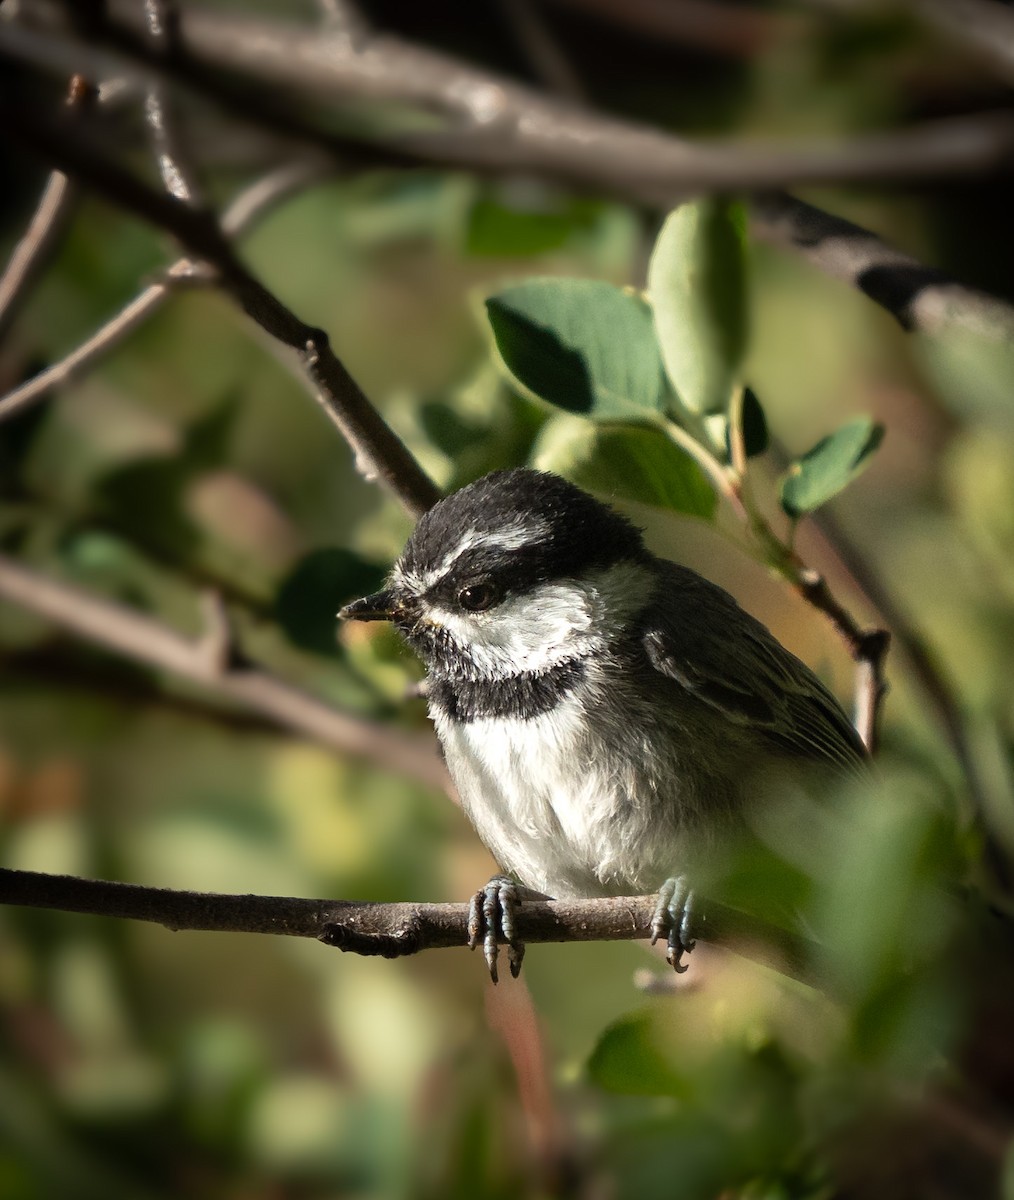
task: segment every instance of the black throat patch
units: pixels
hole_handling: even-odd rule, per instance
[[[428,682],[428,698],[430,706],[449,719],[464,723],[480,719],[498,718],[531,719],[550,711],[581,683],[587,673],[584,660],[574,659],[545,671],[524,673],[497,680],[471,680],[440,673],[430,675]]]

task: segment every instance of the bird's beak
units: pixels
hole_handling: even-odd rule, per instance
[[[393,588],[387,588],[347,604],[338,612],[338,617],[345,620],[369,621],[374,620],[390,620],[394,618],[399,608],[399,595]]]

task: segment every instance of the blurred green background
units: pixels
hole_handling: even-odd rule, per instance
[[[761,830],[773,861],[742,863],[742,893],[789,888],[826,948],[810,966],[824,984],[815,990],[742,959],[722,955],[699,991],[646,996],[634,972],[664,969],[640,944],[532,946],[523,979],[491,993],[478,957],[450,949],[392,962],[349,956],[300,939],[201,933],[22,909],[0,911],[0,1195],[7,1200],[174,1197],[629,1197],[962,1196],[1013,1194],[1014,1053],[1001,997],[1009,995],[1009,945],[953,892],[978,870],[966,780],[903,656],[890,658],[881,778],[815,817],[786,800]],[[423,702],[403,698],[420,667],[385,628],[334,629],[337,607],[379,579],[411,529],[399,506],[364,478],[295,373],[224,296],[189,287],[87,374],[0,428],[0,542],[6,555],[198,634],[200,596],[210,588],[223,597],[244,655],[337,706],[414,732],[427,729]],[[0,800],[3,866],[200,890],[375,900],[463,900],[494,868],[463,817],[439,791],[272,728],[180,682],[85,645],[21,609],[0,604]],[[782,251],[750,242],[750,380],[779,442],[795,455],[855,414],[872,413],[888,430],[869,471],[834,504],[834,515],[941,667],[954,693],[1000,831],[1011,831],[1014,444],[1008,347],[978,350],[958,364],[942,345],[904,332],[874,303]],[[578,275],[640,288],[661,216],[530,180],[490,181],[426,170],[339,175],[304,187],[242,239],[243,258],[298,315],[327,331],[341,359],[437,482],[448,490],[497,467],[538,460],[552,412],[509,388],[492,360],[481,300],[513,278]],[[771,30],[744,48],[668,43],[559,6],[545,15],[596,104],[698,136],[840,136],[1011,103],[1008,88],[904,15],[756,5]],[[176,253],[165,238],[85,196],[56,256],[0,350],[3,391],[70,351]],[[806,197],[978,286],[1013,297],[1010,178],[962,178],[883,188],[816,189]],[[657,552],[685,561],[728,588],[849,702],[852,666],[828,625],[706,522],[621,500]],[[378,25],[523,77],[531,73],[505,6],[364,4]],[[262,144],[237,142],[191,98],[182,110],[194,157],[215,197],[226,197],[268,165]],[[9,153],[0,216],[5,251],[19,238],[44,173]],[[865,623],[877,620],[806,521],[797,542]],[[774,518],[777,459],[753,467],[758,504]],[[266,16],[316,20],[316,8],[260,3]],[[144,173],[143,130],[125,127],[123,148]]]

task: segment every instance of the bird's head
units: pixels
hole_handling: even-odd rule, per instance
[[[477,678],[495,678],[548,669],[559,663],[585,657],[624,629],[652,598],[654,574],[639,531],[624,517],[559,476],[524,468],[493,472],[439,502],[420,519],[382,591],[347,604],[338,615],[346,619],[393,621],[431,669]]]

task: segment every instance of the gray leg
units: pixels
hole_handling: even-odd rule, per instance
[[[468,945],[474,950],[482,940],[484,956],[493,984],[498,982],[497,960],[500,940],[507,946],[509,967],[512,977],[517,978],[520,972],[525,950],[524,944],[517,940],[514,921],[516,911],[522,900],[521,890],[515,881],[506,876],[499,875],[492,878],[470,901],[468,919]]]
[[[681,962],[682,956],[692,950],[695,944],[692,934],[695,900],[695,895],[684,875],[667,879],[659,890],[658,899],[651,926],[653,945],[662,936],[666,936],[667,948],[667,959],[677,973],[684,973],[689,967]]]

